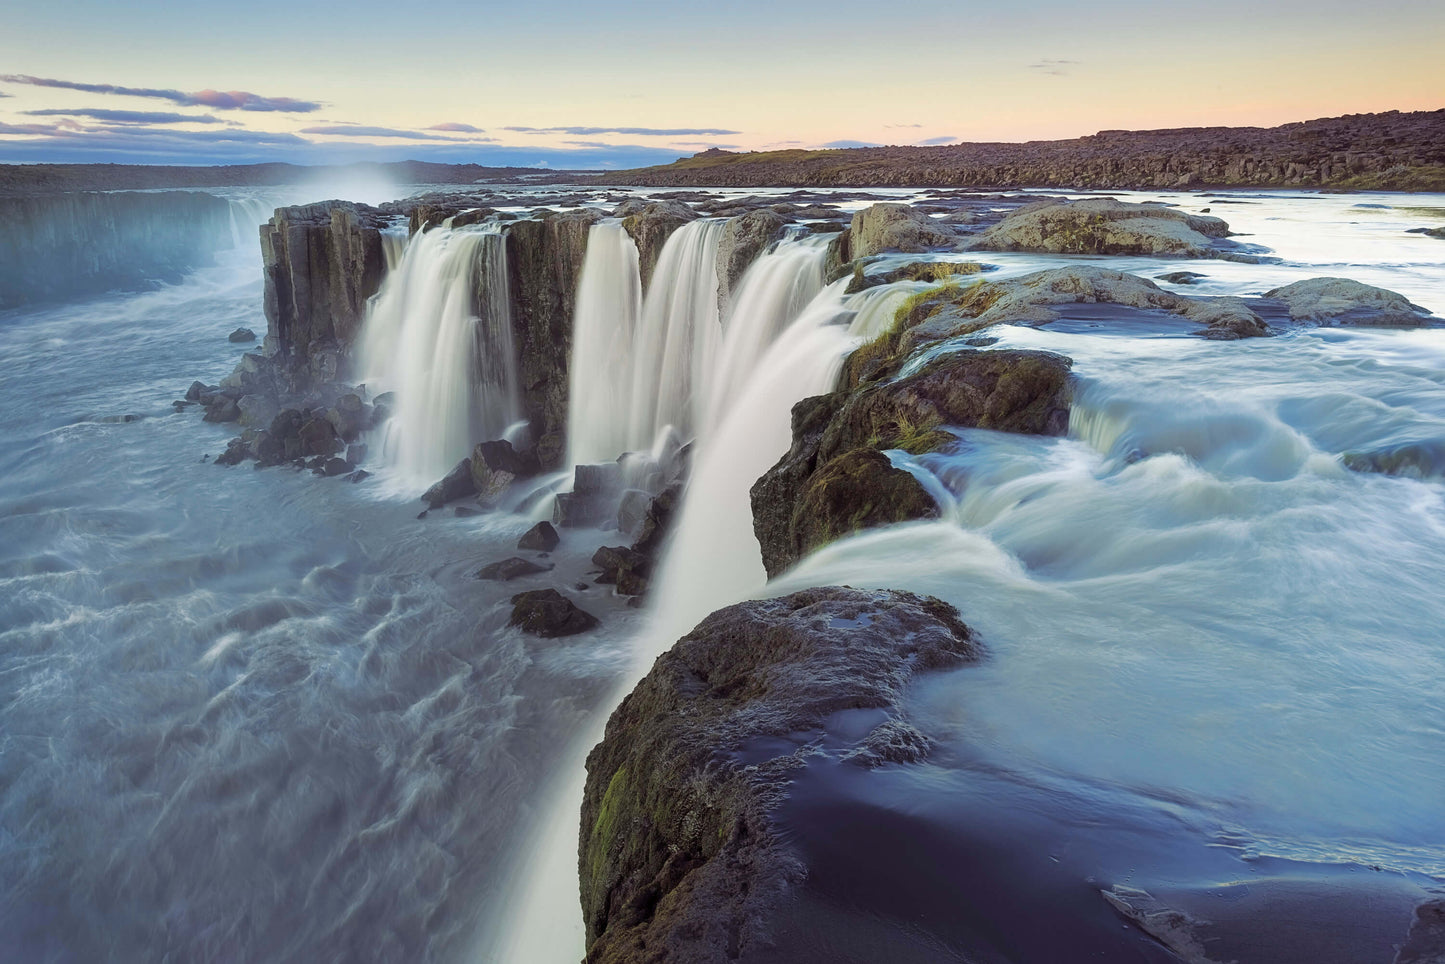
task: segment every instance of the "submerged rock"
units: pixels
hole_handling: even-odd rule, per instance
[[[912,593],[828,588],[736,605],[714,613],[665,653],[611,716],[604,739],[588,756],[579,862],[588,962],[686,961],[690,964],[723,964],[765,946],[768,918],[805,874],[799,858],[774,830],[774,812],[785,797],[788,778],[807,758],[797,747],[815,737],[836,715],[868,711],[881,719],[868,732],[827,750],[845,758],[867,745],[876,750],[906,741],[924,749],[927,743],[903,718],[900,697],[915,673],[957,665],[978,657],[977,642],[951,605]]]
[[[553,567],[541,565],[519,557],[513,557],[484,566],[475,574],[475,578],[482,580],[507,581],[524,576],[543,573],[549,571]]]
[[[1291,320],[1327,324],[1393,327],[1418,327],[1430,323],[1429,310],[1413,304],[1401,294],[1348,279],[1321,276],[1271,290],[1264,297],[1282,301],[1288,308]]]
[[[1218,217],[1190,214],[1158,204],[1132,204],[1105,198],[1092,198],[1078,201],[1044,202],[1024,206],[1006,216],[1004,220],[964,243],[965,249],[1071,254],[1172,256],[1257,261],[1218,243],[1230,234],[1227,223]]]
[[[879,203],[854,214],[850,227],[851,258],[855,259],[868,257],[886,250],[897,250],[909,253],[917,253],[931,247],[953,246],[958,240],[951,228],[934,223],[925,213],[905,204],[895,203]]]
[[[574,635],[591,629],[598,625],[598,619],[578,607],[555,589],[544,589],[520,593],[510,598],[514,606],[509,625],[518,626],[523,632],[547,638],[553,638]]]
[[[930,261],[913,263],[881,273],[866,273],[866,263],[855,261],[854,276],[845,290],[845,294],[852,294],[870,288],[902,281],[920,281],[941,282],[960,275],[977,275],[993,268],[976,262]]]

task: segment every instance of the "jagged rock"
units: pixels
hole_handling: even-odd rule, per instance
[[[623,227],[633,239],[637,247],[639,256],[639,270],[643,291],[647,290],[664,244],[674,231],[683,225],[698,218],[697,212],[683,202],[676,200],[651,202],[639,212],[626,216],[623,220]]]
[[[680,483],[674,483],[650,500],[632,545],[633,550],[655,558],[676,520],[676,511],[680,502],[683,488]]]
[[[955,666],[978,657],[973,634],[947,603],[909,593],[828,588],[740,604],[714,613],[664,654],[611,716],[603,741],[588,755],[579,864],[588,961],[601,964],[649,960],[725,964],[766,946],[767,921],[807,872],[799,857],[774,827],[774,812],[785,799],[790,776],[808,759],[797,749],[837,715],[864,710],[884,717],[879,727],[902,721],[901,697],[916,673]],[[873,738],[871,734],[828,751],[842,758]]]
[[[536,440],[535,451],[541,470],[552,471],[560,468],[566,453],[565,436],[568,407],[568,367],[571,350],[575,296],[591,225],[603,216],[597,209],[585,208],[560,213],[548,212],[540,217],[512,222],[507,229],[507,258],[510,275],[513,332],[524,411]]]
[[[1405,944],[1399,951],[1392,964],[1445,964],[1445,900],[1432,900],[1418,906]]]
[[[630,536],[642,526],[653,497],[647,490],[632,488],[624,492],[618,508],[618,531],[624,535]]]
[[[433,510],[450,502],[476,494],[476,488],[472,477],[470,461],[464,459],[442,479],[428,488],[421,498]]]
[[[868,525],[934,516],[938,508],[911,476],[878,461],[882,449],[899,449],[916,454],[937,450],[953,441],[943,427],[973,427],[1028,434],[1063,435],[1068,425],[1070,359],[1047,352],[964,349],[938,357],[910,376],[869,381],[844,392],[804,399],[792,409],[792,448],[751,488],[754,528],[768,576],[774,576],[829,539]],[[885,491],[895,503],[880,502],[875,495]]]
[[[893,203],[879,203],[854,214],[850,227],[851,251],[853,259],[865,258],[886,250],[897,250],[909,253],[919,253],[930,247],[953,246],[957,240],[950,228],[936,224],[925,214],[905,204]]]
[[[233,343],[242,343],[251,342],[256,340],[256,335],[251,329],[242,327],[236,329],[228,336],[228,340]]]
[[[1445,442],[1437,439],[1428,439],[1420,441],[1401,444],[1373,451],[1357,452],[1347,452],[1342,457],[1343,465],[1354,471],[1422,479],[1445,477]]]
[[[202,393],[208,391],[215,391],[199,381],[193,381],[184,396],[185,400],[189,402],[199,402],[201,398]]]
[[[325,418],[313,417],[303,421],[296,433],[300,444],[300,453],[302,457],[319,456],[330,456],[339,452],[344,448],[342,440],[338,437],[332,424]]]
[[[609,496],[574,492],[572,493],[558,493],[554,498],[553,523],[559,527],[568,528],[593,527],[601,524],[612,514],[615,500]]]
[[[352,442],[372,424],[373,413],[356,393],[347,393],[340,396],[326,414],[326,418],[334,427],[338,436],[347,442]]]
[[[721,317],[726,318],[731,292],[748,268],[765,248],[780,236],[788,219],[770,210],[758,210],[730,219],[724,226],[718,243],[717,272],[719,283],[719,306]]]
[[[208,408],[202,419],[207,422],[220,423],[237,421],[240,417],[241,412],[236,399],[219,394]]]
[[[517,478],[528,478],[539,474],[541,468],[535,451],[517,452],[509,441],[503,440],[480,442],[473,450],[472,460],[474,475],[481,477],[484,473],[495,472],[506,472]]]
[[[246,395],[239,399],[237,404],[240,413],[238,421],[242,426],[249,427],[269,426],[278,413],[278,405],[273,398],[261,395]]]
[[[1145,891],[1123,885],[1116,885],[1112,888],[1100,891],[1105,900],[1122,916],[1137,924],[1146,932],[1172,951],[1187,964],[1219,964],[1206,953],[1198,932],[1203,923],[1176,909],[1168,907]]]
[[[334,380],[358,330],[367,300],[378,291],[385,265],[381,235],[382,217],[377,209],[344,201],[330,201],[281,209],[260,230],[265,285],[264,308],[268,324],[267,347],[274,355],[291,391],[303,391],[311,385]]]
[[[226,451],[216,457],[214,464],[232,466],[239,464],[250,456],[249,446],[240,438],[236,438],[229,441]]]
[[[355,470],[355,466],[343,458],[330,458],[323,465],[321,469],[321,474],[328,477],[332,477],[344,475],[348,475]]]
[[[374,428],[379,426],[390,418],[395,409],[395,392],[384,392],[373,399],[372,425],[370,427]]]
[[[363,469],[358,469],[347,478],[354,484],[371,477],[372,473],[369,472]]]
[[[574,635],[591,629],[598,625],[598,619],[578,607],[555,589],[545,589],[519,593],[511,598],[514,607],[509,624],[519,627],[523,632],[547,638],[553,638]]]
[[[1266,292],[1265,297],[1285,302],[1292,320],[1325,324],[1397,327],[1418,327],[1429,323],[1430,311],[1408,301],[1404,296],[1395,292],[1343,278],[1321,277],[1298,282]]]
[[[483,580],[502,581],[507,581],[524,576],[548,572],[553,567],[540,565],[519,557],[512,557],[507,559],[485,566],[475,574],[475,578]]]
[[[551,523],[544,521],[538,523],[526,532],[519,540],[518,549],[546,552],[550,552],[556,548],[560,542],[560,536]]]
[[[1006,216],[1003,221],[964,243],[966,250],[1022,251],[1050,253],[1173,256],[1253,261],[1257,259],[1229,250],[1217,242],[1230,234],[1227,223],[1217,217],[1188,214],[1159,204],[1132,204],[1105,198],[1092,198],[1078,201],[1046,202],[1024,206]]]
[[[370,450],[367,445],[363,443],[355,443],[348,446],[346,452],[346,460],[354,464],[360,464],[365,462]]]
[[[620,492],[623,484],[623,474],[621,465],[615,462],[583,464],[575,465],[573,492],[580,494],[616,494]]]
[[[600,584],[617,584],[620,576],[625,573],[634,573],[640,577],[646,577],[650,571],[651,561],[647,555],[627,547],[604,547],[597,549],[592,558],[592,563],[600,569],[601,573],[594,581]]]

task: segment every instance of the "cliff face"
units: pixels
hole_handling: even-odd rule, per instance
[[[136,288],[157,280],[173,280],[192,268],[211,263],[216,252],[232,248],[229,201],[208,194],[185,192],[156,193],[72,193],[0,198],[0,309],[35,302],[66,300],[116,289]]]
[[[278,209],[271,220],[259,228],[265,281],[264,307],[268,325],[266,347],[298,386],[335,380],[342,369],[363,318],[366,302],[379,289],[385,265],[380,231],[382,215],[375,209],[349,202],[335,201]]]
[[[1326,187],[1392,190],[1445,190],[1445,109],[1431,112],[1363,114],[1307,121],[1270,128],[1194,128],[1151,131],[1107,131],[1077,139],[1020,143],[978,143],[936,147],[887,147],[816,151],[801,150],[740,154],[714,150],[664,166],[605,175],[601,183],[658,186],[912,186],[1065,187],[1105,189],[1215,187]]]

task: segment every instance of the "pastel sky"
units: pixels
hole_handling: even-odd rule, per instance
[[[1275,124],[1347,113],[1445,108],[1445,3],[1435,0],[1234,0],[1190,4],[1137,0],[977,2],[973,0],[739,0],[692,4],[671,0],[559,0],[312,3],[304,0],[250,0],[243,4],[193,0],[16,0],[6,4],[0,36],[0,162],[247,163],[271,159],[303,163],[408,159],[558,167],[623,167],[665,162],[712,146],[752,149],[1075,137],[1103,129]]]

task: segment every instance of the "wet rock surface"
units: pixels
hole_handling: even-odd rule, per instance
[[[513,609],[509,622],[526,633],[546,638],[553,638],[575,635],[590,630],[598,625],[598,620],[555,589],[544,589],[520,593],[511,597]]]
[[[1343,278],[1323,277],[1298,282],[1266,292],[1265,297],[1283,302],[1287,306],[1291,320],[1312,323],[1391,327],[1418,327],[1431,323],[1430,311],[1410,302],[1402,294]]]
[[[1188,214],[1161,204],[1133,204],[1099,197],[1069,202],[1042,202],[1020,208],[1006,216],[1003,221],[970,239],[964,246],[970,250],[1018,251],[1063,254],[1172,256],[1256,261],[1222,240],[1229,236],[1228,223],[1214,216]]]
[[[806,871],[774,829],[773,815],[785,797],[789,776],[804,764],[803,743],[822,735],[828,755],[845,756],[886,726],[896,733],[910,733],[898,701],[915,673],[959,665],[978,657],[977,641],[951,606],[931,598],[901,592],[816,589],[774,599],[739,604],[713,614],[659,658],[652,670],[612,714],[604,739],[588,756],[579,859],[589,963],[681,960],[702,963],[745,959],[767,945],[769,920]],[[829,722],[840,714],[864,714],[877,724],[858,737],[830,739]]]

